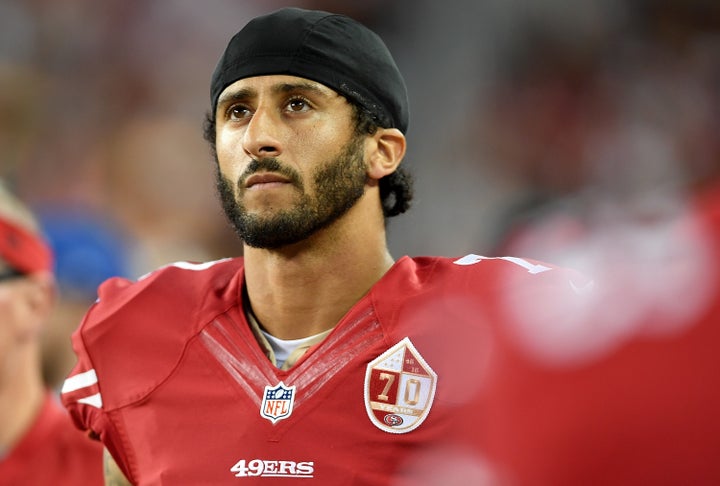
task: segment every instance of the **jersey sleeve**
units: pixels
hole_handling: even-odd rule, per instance
[[[88,433],[89,437],[103,442],[127,477],[132,478],[126,451],[119,441],[120,434],[117,434],[107,414],[108,403],[103,396],[103,391],[114,387],[111,379],[101,384],[102,371],[91,357],[92,353],[87,344],[86,334],[89,329],[106,327],[104,320],[99,318],[105,311],[104,306],[119,298],[116,294],[124,288],[133,285],[130,281],[119,279],[112,279],[103,283],[99,289],[100,298],[89,310],[78,329],[74,332],[71,338],[73,349],[77,357],[76,364],[64,382],[61,391],[61,400],[76,427]],[[102,342],[89,341],[100,348],[98,352],[102,353]]]
[[[98,299],[88,311],[79,327],[72,335],[72,344],[77,357],[77,362],[64,383],[61,392],[61,399],[77,427],[99,437],[124,471],[123,456],[122,431],[116,430],[116,422],[110,418],[115,411],[145,399],[170,376],[181,360],[187,344],[204,325],[237,301],[239,293],[241,263],[236,259],[200,264],[181,263],[169,265],[135,281],[112,277],[98,288]]]
[[[87,325],[92,327],[95,311],[100,302],[96,302],[85,317],[81,325],[73,334],[71,339],[73,348],[77,358],[76,364],[67,377],[63,384],[60,397],[63,405],[67,410],[75,426],[79,429],[86,432],[90,438],[102,441],[104,445],[111,453],[127,477],[132,477],[129,469],[127,457],[123,448],[112,438],[119,436],[111,430],[112,424],[107,417],[97,370],[84,341],[83,332]],[[101,287],[100,294],[107,286],[119,284],[106,282]]]
[[[82,430],[99,432],[97,422],[102,411],[102,398],[96,372],[80,337],[79,329],[72,336],[73,348],[77,356],[77,362],[63,384],[61,392],[61,397],[63,404],[68,410],[76,426]]]

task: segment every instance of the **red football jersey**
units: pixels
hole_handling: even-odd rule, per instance
[[[130,480],[137,485],[274,484],[274,480],[331,485],[486,484],[504,477],[487,452],[486,392],[498,330],[522,308],[562,322],[581,316],[587,287],[578,274],[515,258],[491,259],[470,255],[459,259],[404,257],[355,305],[322,342],[314,346],[290,369],[282,372],[269,362],[247,323],[242,300],[243,260],[238,258],[203,264],[173,264],[134,282],[114,278],[101,286],[98,300],[72,338],[79,361],[63,387],[63,400],[79,428],[96,432]]]
[[[102,465],[102,446],[98,442],[90,440],[74,427],[66,412],[49,392],[40,413],[31,427],[20,441],[4,457],[0,457],[0,486],[17,486],[21,485],[34,486],[54,485],[63,486],[98,486],[104,484]]]

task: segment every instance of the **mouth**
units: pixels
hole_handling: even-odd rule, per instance
[[[247,178],[244,185],[245,189],[257,189],[277,187],[290,183],[290,180],[280,174],[268,172],[254,174]]]

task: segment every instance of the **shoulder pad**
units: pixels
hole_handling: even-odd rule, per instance
[[[242,277],[242,259],[238,258],[200,264],[182,262],[166,266],[147,275],[135,282],[119,278],[109,279],[100,286],[98,299],[86,315],[77,333],[95,369],[103,396],[104,409],[109,410],[143,398],[167,378],[177,365],[189,340],[198,333],[201,328],[215,317],[239,302]]]

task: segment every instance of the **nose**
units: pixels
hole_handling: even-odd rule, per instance
[[[246,128],[243,138],[243,148],[247,154],[256,159],[267,157],[276,157],[280,155],[282,150],[278,135],[281,128],[279,117],[274,115],[271,111],[263,108],[258,108],[253,114],[251,119]]]

